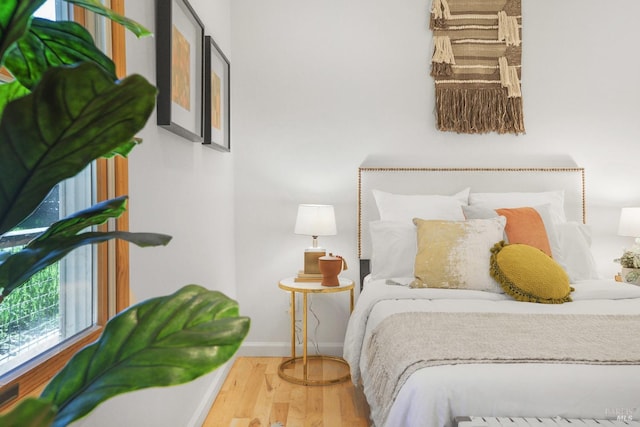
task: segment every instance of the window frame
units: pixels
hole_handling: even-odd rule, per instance
[[[96,324],[71,338],[44,352],[27,363],[3,376],[0,388],[0,413],[7,411],[17,404],[24,397],[38,395],[53,376],[62,369],[69,359],[82,348],[96,340],[100,335],[107,320],[130,305],[129,274],[129,248],[127,242],[118,239],[97,245],[97,313]],[[110,159],[99,159],[96,163],[97,197],[98,202],[128,194],[128,162],[126,158],[118,156]],[[116,72],[119,77],[126,76],[126,58],[125,31],[123,27],[108,20],[111,48],[111,56],[116,66]],[[99,227],[103,231],[110,230],[129,231],[129,217],[126,211],[119,218]],[[87,23],[86,9],[73,5],[74,21],[83,25]],[[110,8],[117,13],[124,14],[124,0],[111,0]]]

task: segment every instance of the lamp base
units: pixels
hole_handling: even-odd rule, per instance
[[[319,258],[326,255],[326,249],[315,247],[317,248],[309,248],[305,250],[304,255],[304,274],[320,274],[320,271],[318,261]]]

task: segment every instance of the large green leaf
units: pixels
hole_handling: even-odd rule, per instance
[[[117,198],[107,200],[94,205],[86,209],[77,212],[53,224],[43,233],[35,238],[34,242],[42,241],[51,237],[66,236],[73,235],[89,227],[102,224],[111,218],[117,218],[126,211],[127,197],[122,196]]]
[[[0,84],[0,117],[5,107],[9,102],[22,97],[30,93],[30,91],[17,81],[15,79],[13,82],[9,83]]]
[[[133,139],[128,142],[122,145],[115,150],[110,153],[105,153],[102,157],[109,158],[118,155],[125,157],[127,157],[130,152],[135,148],[140,141],[135,139]]]
[[[113,152],[104,154],[103,157],[108,158],[118,155],[125,157],[129,156],[128,155],[137,145],[142,143],[142,138],[135,137],[129,141],[116,148]]]
[[[0,3],[0,58],[3,58],[6,51],[12,44],[22,37],[29,27],[30,20],[32,15],[46,0],[2,0]]]
[[[99,0],[66,0],[69,2],[84,8],[88,10],[108,18],[115,22],[119,23],[132,32],[138,37],[143,37],[150,36],[152,33],[142,25],[122,15],[116,13],[102,4]]]
[[[78,62],[91,61],[101,66],[115,81],[116,77],[115,66],[112,60],[104,54],[96,47],[90,34],[80,25],[74,22],[64,21],[51,21],[34,17],[29,31],[15,44],[7,52],[5,59],[5,65],[18,80],[26,87],[31,89],[41,78],[45,71],[50,68],[62,65],[71,65]]]
[[[52,404],[43,399],[26,398],[10,412],[5,415],[0,415],[0,425],[4,427],[49,427],[55,419],[56,411]]]
[[[73,250],[82,246],[92,244],[104,242],[116,238],[128,241],[141,247],[165,245],[171,240],[170,236],[154,233],[135,233],[119,231],[103,232],[87,232],[78,234],[81,230],[103,223],[110,218],[115,218],[121,215],[125,210],[126,198],[122,197],[103,202],[69,216],[55,223],[21,250],[11,255],[0,264],[0,288],[2,288],[2,297],[5,297],[36,273],[64,257]]]
[[[78,173],[92,161],[106,154],[112,153],[124,144],[130,144],[134,136],[145,124],[155,105],[156,89],[141,76],[134,75],[116,82],[98,66],[91,63],[83,63],[75,67],[59,67],[48,70],[32,93],[8,104],[0,122],[0,170],[9,171],[0,182],[0,235],[10,230],[32,212],[57,183]]]
[[[249,329],[250,319],[238,316],[238,304],[220,292],[207,290],[197,285],[188,285],[172,295],[148,300],[126,310],[111,320],[98,341],[77,353],[44,390],[41,397],[50,401],[60,409],[53,426],[58,427],[64,426],[85,415],[103,401],[119,394],[148,387],[167,386],[185,383],[211,371],[225,362],[236,352]]]

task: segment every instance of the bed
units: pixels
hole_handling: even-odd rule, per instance
[[[599,278],[590,250],[585,207],[585,171],[573,164],[517,167],[425,167],[389,165],[379,162],[360,166],[358,189],[358,250],[361,263],[362,288],[345,335],[344,357],[350,365],[352,381],[363,389],[371,409],[371,418],[374,426],[453,426],[459,417],[511,417],[618,420],[636,425],[640,414],[640,339],[636,327],[640,327],[640,287]],[[415,257],[425,248],[407,219],[425,213],[429,224],[471,222],[463,208],[463,219],[451,213],[450,197],[483,208],[535,208],[548,232],[557,263],[570,278],[570,302],[547,304],[517,301],[499,289],[476,288],[475,282],[485,282],[490,262],[470,260],[468,271],[461,275],[472,286],[444,287],[416,287]],[[476,224],[499,224],[501,216],[474,220]],[[495,239],[494,230],[475,233]],[[440,211],[432,209],[441,202],[448,205]],[[477,245],[472,250],[461,257],[478,252]]]

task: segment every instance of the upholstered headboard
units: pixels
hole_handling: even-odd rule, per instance
[[[363,164],[358,171],[358,255],[360,260],[361,280],[369,273],[369,261],[371,254],[370,236],[368,226],[370,222],[379,219],[378,212],[372,192],[375,189],[397,194],[430,194],[451,195],[469,186],[472,192],[535,192],[563,190],[565,197],[565,211],[568,220],[586,222],[585,197],[585,169],[578,167],[398,167],[370,166]]]

